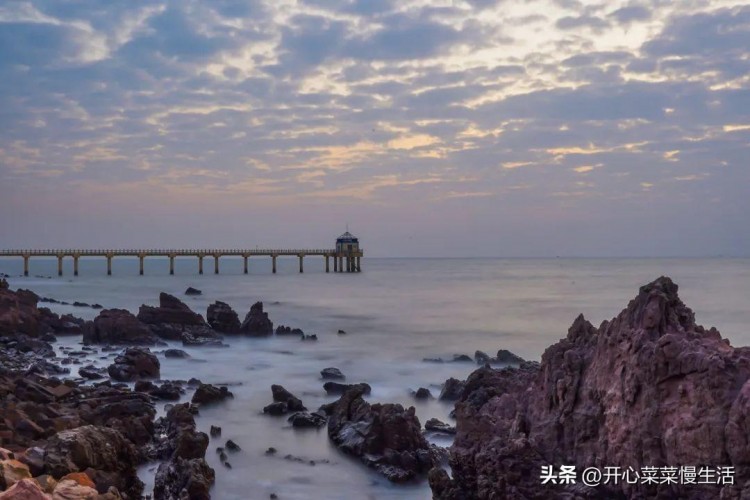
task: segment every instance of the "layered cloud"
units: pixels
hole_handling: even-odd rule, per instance
[[[750,214],[749,198],[740,186],[750,186],[750,6],[731,1],[613,1],[593,3],[562,0],[371,1],[353,0],[197,1],[8,0],[0,8],[0,209],[38,219],[32,204],[78,213],[88,193],[107,192],[113,204],[135,200],[200,217],[207,207],[234,206],[236,210],[272,211],[283,223],[293,224],[295,207],[323,223],[339,212],[368,222],[386,254],[395,211],[426,214],[408,221],[425,231],[425,241],[457,240],[482,227],[524,238],[524,223],[549,229],[551,249],[539,249],[534,238],[512,248],[498,235],[478,254],[641,253],[635,248],[567,241],[558,228],[591,227],[587,242],[631,220],[630,232],[646,223],[642,242],[673,229],[675,234],[657,238],[656,253],[679,253],[686,248],[677,234],[689,226],[715,243],[699,242],[692,253],[749,253],[750,239],[729,229]],[[193,214],[179,200],[186,197],[200,201]],[[106,214],[108,220],[129,216],[119,207]],[[34,193],[46,193],[55,188],[48,205]],[[404,252],[423,251],[418,242]],[[462,223],[449,217],[459,211]]]

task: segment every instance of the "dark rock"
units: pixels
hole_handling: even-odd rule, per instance
[[[296,428],[319,428],[326,424],[326,417],[317,413],[303,412],[298,412],[289,417],[288,421]]]
[[[490,362],[492,358],[487,354],[482,351],[477,350],[475,353],[474,360],[475,358],[476,363],[482,365],[490,363]]]
[[[465,354],[454,354],[453,357],[453,361],[456,362],[469,362],[473,361],[471,357]]]
[[[118,381],[133,381],[140,378],[158,378],[160,374],[160,364],[158,358],[146,348],[138,348],[132,347],[126,349],[124,353],[116,357],[113,364],[108,367],[108,372],[111,378]]]
[[[270,415],[274,416],[278,416],[283,415],[289,412],[289,408],[285,402],[275,402],[270,404],[263,408],[263,412]]]
[[[160,464],[155,477],[154,490],[154,500],[180,500],[184,498],[192,500],[210,500],[211,497],[209,491],[215,480],[215,472],[206,462],[204,458],[185,459],[178,457],[171,461]]]
[[[271,389],[274,402],[282,402],[286,404],[289,411],[306,411],[307,409],[302,403],[300,399],[296,397],[280,385],[272,385]]]
[[[324,379],[336,380],[337,379],[342,380],[346,378],[341,371],[337,368],[333,367],[329,367],[321,370],[321,377]]]
[[[225,448],[229,451],[234,452],[240,451],[241,450],[240,446],[230,439],[231,440],[227,440],[225,444]]]
[[[371,405],[362,398],[362,388],[346,392],[335,405],[328,420],[328,437],[343,451],[358,458],[369,466],[374,468],[393,482],[405,482],[421,474],[425,474],[437,463],[434,453],[422,434],[420,424],[413,407],[405,410],[400,404],[377,404]]]
[[[293,328],[283,325],[279,325],[276,329],[275,334],[280,336],[289,335],[300,336],[304,336],[304,332],[298,328]]]
[[[185,295],[192,296],[201,295],[202,293],[202,291],[198,289],[192,287],[188,287],[185,291]]]
[[[184,346],[209,346],[218,347],[227,346],[222,341],[221,337],[216,334],[210,327],[204,326],[206,327],[193,327],[184,329],[181,334],[181,339]]]
[[[121,344],[144,345],[153,345],[157,343],[158,339],[150,330],[128,311],[123,309],[105,309],[91,322],[82,327],[84,344]]]
[[[277,449],[273,447],[269,447],[265,452],[265,455],[273,455],[277,453]]]
[[[108,377],[108,373],[106,368],[99,368],[92,365],[87,365],[87,366],[79,368],[78,372],[80,376],[89,380],[96,380]]]
[[[444,401],[454,401],[459,399],[461,395],[464,388],[465,382],[454,378],[449,378],[444,384],[442,388],[441,392],[439,396],[439,400]]]
[[[318,338],[316,334],[313,334],[305,335],[304,334],[299,338],[303,341],[316,341],[319,339]]]
[[[218,387],[208,384],[200,384],[196,390],[191,400],[193,404],[205,405],[220,402],[228,398],[233,398],[233,394],[225,386]]]
[[[441,358],[423,358],[423,362],[438,363],[442,363],[445,361]]]
[[[215,330],[222,333],[231,334],[238,333],[241,325],[237,313],[227,304],[217,300],[216,302],[208,306],[207,315],[207,323]]]
[[[243,333],[253,336],[269,336],[273,334],[273,324],[268,317],[267,313],[263,311],[263,302],[256,302],[251,308],[241,325],[240,330]]]
[[[423,400],[432,399],[433,397],[430,391],[426,388],[420,387],[417,391],[413,393],[415,399],[419,400]]]
[[[91,305],[87,303],[84,302],[74,301],[72,305],[75,307],[91,307]]]
[[[492,362],[498,363],[507,364],[519,364],[524,362],[525,360],[509,351],[500,349],[502,350],[498,350],[497,355]]]
[[[340,335],[346,334],[347,332],[343,330],[339,329],[337,333]]]
[[[186,352],[182,350],[178,349],[168,349],[164,351],[164,354],[166,358],[182,358],[180,359],[188,358],[191,356]]]
[[[147,325],[153,333],[162,338],[170,340],[182,340],[185,332],[195,338],[204,337],[217,337],[200,315],[194,312],[185,304],[174,296],[161,292],[159,299],[159,306],[155,307],[144,305],[140,307],[137,318],[143,323]]]
[[[342,394],[352,389],[361,390],[363,394],[367,395],[371,393],[371,388],[368,384],[364,383],[354,384],[343,384],[336,382],[326,382],[323,387],[327,394]]]
[[[210,436],[212,437],[216,437],[221,436],[222,428],[217,426],[211,425],[210,430]]]
[[[445,423],[436,418],[431,418],[425,422],[425,430],[440,433],[452,435],[456,433],[456,428]]]

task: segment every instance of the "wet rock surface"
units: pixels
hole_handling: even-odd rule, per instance
[[[700,499],[713,498],[739,499],[750,495],[750,442],[747,438],[750,404],[750,348],[733,348],[717,331],[696,325],[693,312],[680,301],[677,285],[664,276],[641,288],[638,294],[618,316],[597,328],[579,315],[564,339],[545,350],[541,364],[523,362],[519,368],[480,368],[470,376],[456,406],[457,434],[450,452],[451,477],[437,468],[428,477],[436,499],[493,498],[666,498]],[[591,466],[627,467],[717,465],[735,466],[734,485],[618,483],[596,488],[581,485],[542,485],[539,479],[542,465],[574,465],[579,471]]]
[[[235,396],[224,386],[218,387],[208,384],[200,384],[193,395],[191,402],[195,404],[206,405],[220,402]]]
[[[159,341],[158,337],[152,333],[150,329],[128,311],[123,309],[105,309],[89,324],[83,328],[83,342],[89,344],[121,344],[144,345],[156,345]]]
[[[132,381],[142,378],[158,378],[160,375],[160,363],[157,357],[147,348],[136,348],[128,348],[120,355],[115,358],[114,363],[108,367],[108,373],[112,379],[125,382]]]
[[[237,313],[227,304],[221,301],[217,301],[207,307],[207,322],[216,331],[227,334],[234,334],[239,332],[241,324]]]
[[[437,462],[435,453],[422,435],[420,423],[413,407],[406,409],[397,404],[375,404],[371,405],[362,398],[363,388],[359,387],[348,391],[331,407],[328,423],[328,435],[332,442],[346,453],[359,458],[362,462],[378,471],[392,482],[405,482],[428,472]]]
[[[263,310],[263,302],[257,302],[251,306],[251,307],[240,327],[240,331],[246,335],[255,336],[269,336],[273,334],[273,324],[269,318],[267,313]]]

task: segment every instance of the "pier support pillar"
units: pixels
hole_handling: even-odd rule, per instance
[[[144,263],[145,255],[141,254],[140,256],[139,254],[139,273],[140,275],[144,275]]]
[[[325,255],[325,272],[328,273],[329,273],[329,256],[327,255]]]
[[[334,255],[333,257],[334,267],[334,273],[337,273],[338,271],[338,257]]]
[[[339,256],[339,272],[344,272],[344,258],[343,256]]]
[[[300,254],[298,257],[299,257],[299,272],[302,273],[303,273],[303,255]]]
[[[30,259],[29,255],[25,255],[23,256],[24,262],[24,276],[29,276],[29,259]]]
[[[243,271],[244,269],[244,274],[248,274],[248,256],[246,255],[243,256],[244,262],[244,266]]]
[[[276,261],[277,256],[276,255],[272,255],[272,272],[275,274],[277,272]]]
[[[58,276],[62,276],[63,274],[63,255],[58,255]]]
[[[78,265],[79,261],[79,257],[78,255],[74,255],[73,257],[74,261],[74,276],[78,276],[79,272],[78,271],[79,267]]]
[[[199,274],[203,275],[203,255],[199,255],[198,258],[198,270]]]
[[[110,276],[112,275],[112,261],[113,255],[109,254],[108,256],[107,254],[107,275]]]
[[[357,256],[356,259],[356,270],[357,272],[361,272],[361,260],[360,262],[361,257]]]
[[[169,269],[170,275],[174,275],[174,262],[175,256],[173,255],[169,255]]]
[[[214,255],[214,272],[215,274],[219,274],[219,255]]]

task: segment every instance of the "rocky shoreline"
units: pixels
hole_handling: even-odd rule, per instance
[[[430,417],[423,428],[413,409],[397,404],[372,404],[365,400],[371,389],[365,381],[346,382],[346,376],[335,366],[320,371],[322,390],[340,398],[313,411],[281,385],[271,385],[271,402],[258,410],[270,418],[284,418],[292,428],[326,428],[330,443],[396,484],[428,479],[435,499],[453,500],[483,498],[744,498],[750,494],[750,474],[745,457],[750,457],[750,425],[745,418],[750,392],[750,348],[734,348],[715,330],[696,326],[693,313],[678,298],[676,285],[666,277],[645,286],[621,314],[597,328],[579,316],[564,339],[547,349],[540,363],[528,362],[503,349],[492,357],[478,350],[473,358],[459,353],[451,359],[425,358],[424,362],[475,362],[480,366],[465,380],[452,378],[442,383],[435,399],[454,406],[455,426]],[[101,309],[92,321],[58,315],[39,305],[41,298],[27,290],[10,290],[4,280],[0,284],[0,499],[139,499],[145,494],[136,467],[156,463],[154,499],[208,499],[216,475],[205,459],[210,442],[219,441],[216,451],[223,466],[232,469],[232,455],[244,451],[212,424],[210,436],[197,430],[195,420],[202,406],[220,404],[234,395],[227,387],[203,384],[198,380],[162,380],[158,354],[171,358],[190,358],[180,349],[157,350],[171,341],[192,347],[229,345],[233,337],[297,336],[302,341],[318,340],[295,327],[274,326],[260,301],[252,305],[243,320],[227,303],[213,302],[202,317],[177,298],[162,292],[158,307],[142,306],[136,315],[122,309]],[[640,468],[692,465],[732,467],[734,484],[603,484],[588,487],[580,481],[542,484],[542,468],[566,464],[580,471],[588,467]],[[52,346],[58,336],[80,336],[82,347],[62,349],[59,357]],[[456,436],[449,450],[428,442],[430,435]],[[422,386],[411,394],[416,401],[435,398],[430,390]],[[95,355],[111,364],[104,368],[85,363]],[[157,418],[156,405],[167,403],[165,416]],[[191,402],[171,404],[191,392]]]

